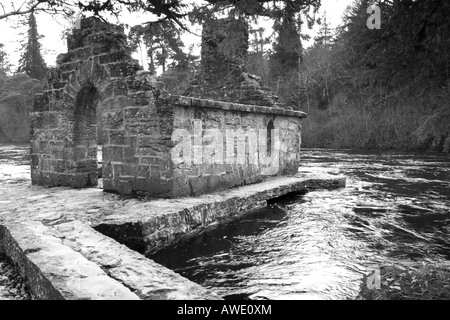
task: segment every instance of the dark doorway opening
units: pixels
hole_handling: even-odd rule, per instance
[[[98,114],[97,109],[99,102],[99,94],[93,84],[86,84],[79,92],[76,98],[74,116],[73,143],[73,148],[75,164],[75,171],[81,175],[84,179],[84,183],[86,187],[98,186],[99,173],[101,170],[101,151],[102,141],[99,139],[101,130],[101,115]]]

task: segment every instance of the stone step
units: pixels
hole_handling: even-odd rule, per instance
[[[124,285],[108,276],[97,264],[85,258],[82,254],[63,244],[61,237],[55,230],[47,227],[41,221],[17,221],[6,224],[4,228],[2,245],[5,252],[18,266],[21,274],[28,282],[32,293],[36,299],[43,300],[77,299],[84,300],[108,300],[112,299],[125,300],[136,300],[140,298]]]
[[[45,226],[41,221],[11,222],[2,227],[0,245],[4,251],[18,266],[21,274],[28,282],[35,298],[57,300],[61,299],[76,300],[135,300],[139,299],[158,300],[221,299],[217,295],[162,266],[110,238],[96,231],[84,223],[77,221],[63,223],[52,226]]]

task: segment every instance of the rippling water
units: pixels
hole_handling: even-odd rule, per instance
[[[190,279],[211,289],[226,298],[259,299],[354,299],[359,292],[363,276],[375,265],[406,263],[416,261],[438,262],[450,260],[450,158],[445,156],[404,153],[367,153],[333,150],[304,150],[302,168],[308,171],[316,167],[326,167],[330,172],[347,175],[347,187],[339,190],[325,190],[287,196],[271,202],[267,208],[244,216],[238,220],[205,232],[195,239],[152,255],[151,258],[171,268]],[[30,183],[28,146],[2,146],[0,148],[0,183],[10,185]],[[17,273],[11,264],[0,255],[0,299],[23,299],[27,297],[26,292],[18,284]]]
[[[30,183],[29,150],[29,145],[0,145],[0,183],[4,185],[11,185],[12,188],[14,184],[26,184]],[[25,287],[25,284],[19,275],[18,271],[8,257],[1,253],[0,254],[0,300],[24,300],[31,299],[31,295]],[[0,206],[3,200],[0,193]]]
[[[407,153],[364,153],[334,150],[305,150],[303,154],[302,168],[325,167],[331,172],[347,175],[347,188],[338,190],[325,190],[293,195],[274,201],[265,209],[251,213],[233,222],[205,232],[197,238],[154,254],[151,258],[227,298],[261,299],[353,299],[358,295],[363,277],[374,266],[422,261],[436,263],[450,260],[450,158],[444,156]]]

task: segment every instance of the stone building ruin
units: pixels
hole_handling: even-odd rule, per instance
[[[45,186],[66,186],[81,188],[98,186],[97,146],[102,145],[102,174],[104,191],[132,194],[141,192],[155,197],[170,198],[196,195],[260,181],[268,175],[285,175],[298,173],[301,138],[301,120],[306,114],[282,106],[268,89],[261,86],[258,78],[247,73],[244,68],[247,53],[248,37],[246,25],[234,20],[219,20],[204,26],[202,50],[202,71],[198,79],[193,81],[183,96],[169,96],[148,72],[143,71],[136,60],[132,59],[123,29],[94,18],[86,18],[81,21],[81,28],[75,29],[68,39],[68,52],[59,56],[56,67],[49,72],[45,91],[36,95],[31,120],[31,169],[32,183]],[[269,174],[265,173],[271,145],[276,144],[271,133],[277,131],[277,170]],[[239,45],[230,46],[227,40],[232,29]],[[223,140],[214,140],[208,132],[222,135]],[[256,132],[257,148],[249,142]],[[258,136],[258,130],[269,132],[268,136]],[[230,139],[225,139],[227,132],[235,133]],[[215,161],[204,161],[213,157]],[[211,147],[212,139],[216,143]]]

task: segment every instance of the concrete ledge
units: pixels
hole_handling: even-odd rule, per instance
[[[306,118],[307,114],[301,111],[291,110],[283,108],[277,107],[270,107],[254,105],[250,105],[228,102],[212,100],[196,98],[189,97],[183,96],[176,96],[176,105],[184,106],[189,107],[197,107],[219,109],[223,110],[238,111],[252,113],[272,114],[277,115],[291,116],[301,118]]]
[[[66,245],[79,252],[90,261],[94,262],[98,265],[111,277],[133,291],[139,298],[147,300],[216,300],[221,298],[218,295],[189,280],[132,250],[125,246],[118,243],[114,240],[94,230],[90,227],[78,221],[57,225],[56,228],[63,236],[63,243]]]
[[[107,276],[99,266],[83,257],[81,254],[62,244],[62,240],[52,235],[50,230],[39,221],[33,221],[8,225],[4,230],[4,238],[3,243],[5,252],[17,265],[21,274],[28,282],[32,293],[36,299],[45,300],[79,299],[83,300],[90,299],[112,299],[129,300],[140,299],[133,292],[115,280]]]
[[[76,300],[158,300],[221,299],[217,295],[190,281],[134,251],[99,233],[83,223],[78,221],[60,224],[53,227],[48,227],[37,221],[0,226],[0,233],[2,249],[14,262],[18,267],[21,274],[27,281],[34,298],[41,300],[61,300],[65,299]]]
[[[319,171],[301,173],[292,177],[275,177],[263,182],[198,197],[160,200],[140,200],[103,192],[94,188],[78,190],[62,187],[48,189],[43,187],[24,185],[0,185],[1,202],[0,213],[0,252],[6,253],[17,265],[23,277],[27,279],[34,297],[41,299],[221,299],[217,295],[150,260],[128,247],[145,252],[150,252],[195,234],[209,227],[266,205],[268,200],[291,193],[326,188],[340,188],[345,186],[345,178]]]
[[[227,220],[267,205],[267,201],[290,193],[301,192],[317,189],[332,189],[345,187],[346,179],[340,176],[333,176],[318,172],[306,174],[299,174],[293,177],[282,177],[272,178],[263,182],[196,197],[188,198],[157,200],[131,204],[104,217],[94,225],[95,229],[140,252],[148,253],[156,251],[190,233],[199,231],[212,224]]]

